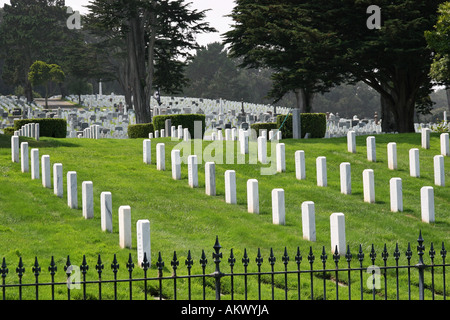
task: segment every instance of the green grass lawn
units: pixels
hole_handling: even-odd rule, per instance
[[[241,261],[245,249],[250,259],[248,271],[257,271],[255,260],[259,248],[264,259],[262,269],[270,271],[269,256],[271,248],[276,258],[275,269],[284,270],[282,259],[285,247],[290,258],[288,269],[296,270],[295,256],[299,247],[302,256],[301,269],[310,269],[307,257],[311,247],[315,255],[315,268],[322,268],[320,256],[324,247],[328,256],[327,268],[334,268],[330,242],[330,215],[335,212],[345,213],[346,239],[353,257],[352,266],[359,267],[357,256],[360,245],[365,255],[365,266],[372,265],[369,256],[373,244],[376,254],[375,265],[383,266],[382,254],[385,244],[389,254],[388,264],[395,265],[393,253],[397,243],[401,253],[399,264],[406,264],[405,252],[409,242],[413,253],[411,264],[417,264],[417,240],[420,230],[425,241],[425,263],[431,263],[428,254],[432,242],[436,251],[435,263],[442,263],[439,252],[443,242],[446,246],[450,237],[450,186],[442,187],[434,186],[433,168],[433,157],[440,152],[439,135],[432,133],[430,150],[420,148],[420,135],[416,134],[376,135],[377,151],[377,163],[366,161],[365,136],[356,137],[357,153],[347,153],[346,138],[295,140],[283,140],[286,146],[286,172],[273,175],[260,175],[261,164],[216,164],[216,196],[206,196],[204,185],[204,162],[199,165],[199,188],[191,189],[188,184],[187,164],[182,164],[182,181],[174,181],[171,176],[170,151],[180,143],[165,138],[152,140],[152,165],[145,165],[142,160],[142,139],[128,140],[51,139],[42,137],[40,142],[21,137],[20,142],[29,141],[29,148],[38,148],[41,155],[50,155],[51,163],[63,163],[65,193],[66,191],[66,172],[77,171],[80,210],[68,209],[66,194],[62,199],[55,196],[53,190],[43,188],[40,180],[31,180],[30,173],[21,173],[20,164],[11,162],[10,137],[0,135],[0,258],[4,257],[9,269],[7,281],[17,283],[16,268],[21,257],[25,267],[23,282],[33,283],[35,278],[32,269],[36,256],[42,269],[39,282],[51,281],[47,268],[53,256],[58,268],[56,279],[65,281],[64,266],[69,255],[72,265],[81,265],[84,255],[89,266],[88,279],[99,279],[95,267],[99,254],[104,265],[102,279],[113,278],[110,267],[115,253],[120,265],[118,277],[128,278],[127,264],[130,253],[136,265],[136,222],[140,219],[149,219],[151,224],[151,276],[157,276],[156,263],[159,251],[165,263],[162,275],[170,276],[172,272],[171,261],[175,250],[180,263],[177,274],[187,274],[184,262],[190,249],[194,262],[192,273],[201,274],[202,270],[199,262],[203,249],[208,260],[207,274],[215,270],[211,253],[217,235],[223,252],[221,272],[229,272],[228,259],[231,248],[236,259],[235,272],[244,271]],[[133,249],[119,248],[117,209],[123,205],[130,205],[132,215]],[[315,201],[316,242],[302,240],[301,205],[305,201]],[[428,224],[421,221],[420,202],[420,190],[421,186],[433,186],[435,194],[435,223]],[[286,226],[272,225],[271,192],[275,187],[285,189],[286,213]],[[113,233],[102,232],[100,225],[100,194],[104,191],[111,191],[113,206]],[[81,211],[81,185],[82,181],[93,181],[95,218],[85,221]],[[389,180],[393,177],[402,177],[404,212],[390,212]],[[259,180],[260,215],[247,213],[246,181],[252,178]],[[237,205],[226,204],[224,198],[224,172],[229,169],[236,170],[237,194]],[[374,169],[376,203],[370,204],[363,201],[362,173],[364,169]],[[340,194],[339,166],[341,162],[351,162],[352,195]],[[328,187],[316,187],[315,159],[319,156],[327,156]],[[420,149],[421,178],[409,177],[409,152],[412,147]],[[295,180],[294,152],[304,149],[306,158],[306,180]],[[166,171],[156,171],[156,145],[159,141],[166,143]],[[387,146],[388,142],[397,142],[398,170],[389,170],[387,164]],[[275,277],[275,298],[284,299],[284,277]],[[327,298],[333,298],[335,285],[331,272],[326,276]],[[235,277],[235,300],[244,298],[243,280]],[[263,299],[271,299],[270,277],[263,277]],[[187,299],[186,281],[179,279],[177,299]],[[323,295],[323,278],[315,276],[315,299]],[[296,275],[289,279],[289,298],[297,298]],[[442,292],[442,271],[435,270],[437,300]],[[302,285],[302,299],[310,299],[309,281],[306,276]],[[352,279],[352,298],[359,299],[359,278]],[[132,296],[138,299],[143,297],[143,284],[135,283]],[[250,297],[256,297],[256,277],[249,277]],[[163,289],[164,298],[173,298],[173,287],[167,282]],[[228,277],[222,284],[224,299],[229,298],[230,285]],[[193,280],[193,295],[202,293],[201,280]],[[346,298],[346,275],[339,275],[342,282],[340,297]],[[128,298],[128,285],[124,284],[119,287],[119,298]],[[112,299],[111,285],[104,284],[103,299]],[[395,299],[395,277],[389,285],[388,298]],[[24,298],[34,299],[34,287],[23,290]],[[7,299],[18,299],[17,289],[7,289]],[[209,285],[207,293],[209,300],[214,298],[212,279],[207,279]],[[61,285],[56,292],[57,298],[64,298],[68,290]],[[88,288],[88,297],[95,299],[97,295],[97,286]],[[49,299],[49,288],[41,288],[42,299]],[[158,283],[151,283],[150,294],[157,295]],[[81,298],[82,290],[72,290],[72,299]],[[142,277],[143,271],[136,266],[132,277]],[[449,159],[445,157],[446,177],[449,185]],[[400,273],[400,282],[406,286],[406,271]],[[417,283],[417,272],[412,270],[413,288]],[[417,298],[417,287],[412,291],[412,299]],[[345,267],[348,263],[341,257],[340,266]],[[371,290],[365,290],[366,297],[371,298]],[[401,298],[408,298],[405,287]],[[427,271],[426,280],[431,280],[431,274]],[[204,149],[212,142],[203,142]],[[214,156],[223,157],[218,150]]]

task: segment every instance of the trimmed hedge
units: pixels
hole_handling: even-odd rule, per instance
[[[47,119],[32,119],[14,120],[14,130],[17,131],[26,124],[31,123],[39,123],[40,137],[66,138],[67,134],[67,121],[63,119],[56,119],[51,118]]]
[[[145,124],[141,124],[129,125],[128,128],[128,137],[133,139],[140,138],[147,138],[149,137],[149,133],[154,132],[154,128],[153,123],[147,123]]]
[[[180,125],[184,128],[188,128],[191,137],[194,137],[194,121],[202,121],[202,137],[203,139],[203,134],[206,127],[206,119],[205,115],[199,114],[177,114],[175,115],[159,115],[153,117],[153,122],[154,130],[158,130],[165,129],[165,122],[167,119],[171,119],[171,125],[177,127]]]
[[[306,133],[310,133],[310,138],[324,138],[326,131],[326,114],[322,113],[301,113],[301,130],[302,138],[305,138]],[[293,138],[292,125],[292,114],[289,114],[281,130],[283,138]],[[281,126],[287,115],[277,115],[277,129]]]
[[[276,130],[280,127],[277,126],[277,123],[273,122],[274,123],[257,123],[250,125],[251,129],[256,131],[257,136],[259,136],[260,132],[260,130],[267,130],[267,134],[270,130]]]
[[[3,129],[4,133],[4,135],[12,136],[14,135],[14,131],[15,131],[13,127],[8,127]]]

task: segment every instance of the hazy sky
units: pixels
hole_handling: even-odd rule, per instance
[[[231,19],[224,16],[230,14],[234,6],[234,0],[187,0],[187,2],[191,3],[191,9],[203,10],[208,9],[212,9],[206,13],[206,21],[219,32],[215,33],[205,34],[199,34],[197,40],[200,45],[205,45],[212,42],[222,40],[220,35],[229,30],[229,26],[232,22]],[[66,6],[70,7],[75,11],[80,11],[82,14],[88,11],[84,6],[89,4],[90,0],[65,0]],[[0,0],[0,8],[6,3],[10,4],[9,0]]]

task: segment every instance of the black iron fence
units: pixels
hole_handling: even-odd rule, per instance
[[[222,253],[218,238],[213,246],[212,263],[208,261],[204,250],[198,262],[202,271],[196,275],[191,272],[194,261],[189,250],[185,261],[179,261],[175,251],[170,262],[171,268],[166,267],[160,252],[153,270],[145,254],[140,270],[143,276],[135,277],[135,265],[130,254],[125,266],[128,276],[119,280],[117,275],[120,267],[115,254],[110,267],[113,274],[112,278],[104,279],[105,266],[100,255],[92,271],[84,256],[81,265],[76,266],[79,277],[74,278],[74,269],[69,256],[63,268],[65,281],[55,281],[55,276],[59,271],[53,257],[47,269],[52,281],[40,281],[44,270],[36,258],[31,270],[35,282],[22,283],[26,270],[21,257],[14,273],[9,269],[4,257],[0,269],[2,281],[0,289],[3,300],[15,299],[29,299],[29,290],[33,291],[33,299],[54,300],[56,290],[60,298],[63,291],[64,300],[70,300],[73,291],[78,289],[77,299],[104,299],[103,288],[107,285],[110,292],[107,299],[120,300],[133,300],[135,286],[139,283],[139,299],[203,300],[238,299],[270,300],[275,299],[303,299],[362,300],[366,299],[403,300],[447,300],[446,267],[450,266],[446,261],[447,252],[443,242],[439,250],[431,243],[427,254],[421,232],[418,239],[417,251],[413,251],[410,244],[402,253],[397,245],[390,253],[385,246],[379,259],[373,245],[367,257],[360,244],[358,253],[351,253],[349,247],[343,256],[336,252],[328,257],[324,247],[320,255],[316,258],[311,247],[304,257],[298,247],[294,256],[289,256],[286,247],[279,263],[271,250],[267,261],[263,258],[259,249],[255,259],[250,259],[245,249],[240,264],[232,249],[227,259]],[[126,297],[118,293],[118,286],[127,286]],[[192,288],[194,280],[201,289],[194,297]],[[43,299],[40,294],[43,287],[47,287],[48,297]],[[180,283],[184,286],[183,297],[177,296]],[[180,262],[185,264],[184,274],[179,274]],[[86,277],[89,272],[96,274],[94,279]],[[156,276],[149,276],[150,271],[156,271]],[[28,298],[23,295],[23,290],[28,290]],[[207,266],[215,270],[207,273]],[[400,264],[401,257],[406,263]],[[263,264],[268,270],[263,270]],[[225,282],[226,288],[222,287]]]

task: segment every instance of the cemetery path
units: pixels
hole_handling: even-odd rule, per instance
[[[58,99],[48,99],[48,108],[50,109],[65,108],[77,108],[79,107],[75,105],[68,101],[66,101]],[[45,107],[45,99],[43,98],[37,98],[39,99],[35,99],[35,102],[43,107]]]

